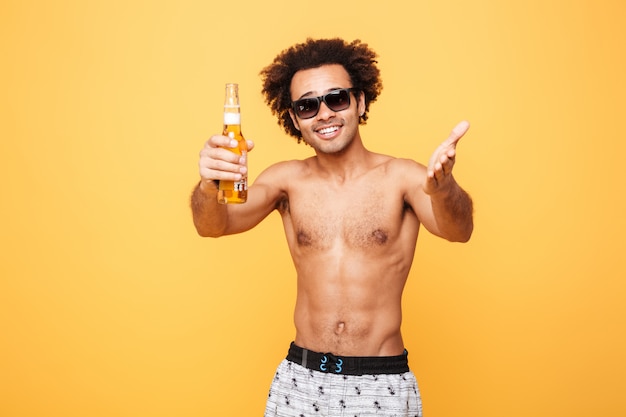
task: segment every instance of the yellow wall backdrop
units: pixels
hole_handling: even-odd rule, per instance
[[[258,72],[283,49],[310,36],[360,38],[377,50],[385,88],[362,132],[370,149],[424,161],[460,119],[469,119],[473,127],[460,144],[455,176],[476,200],[476,224],[474,238],[466,245],[446,243],[423,232],[405,295],[403,328],[412,366],[419,379],[427,417],[626,416],[626,353],[625,178],[623,169],[626,81],[626,2],[615,0],[432,1],[282,2],[134,1],[5,1],[0,4],[0,176],[2,183],[0,215],[0,415],[6,417],[261,416],[272,375],[293,336],[294,272],[276,213],[248,234],[213,240],[196,236],[187,201],[197,178],[197,155],[207,137],[220,131],[224,83],[240,83],[244,134],[258,145],[250,157],[251,178],[274,161],[310,156],[310,150],[284,135],[262,101]]]

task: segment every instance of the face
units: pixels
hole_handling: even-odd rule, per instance
[[[350,96],[350,105],[346,110],[333,111],[322,100],[318,112],[314,117],[303,119],[297,116],[291,108],[290,113],[291,117],[296,127],[302,134],[303,140],[314,148],[317,152],[326,153],[337,153],[347,148],[358,135],[359,117],[365,110],[365,106],[363,94],[357,92],[358,97],[351,91]],[[348,72],[340,65],[333,64],[299,71],[293,76],[291,84],[291,97],[293,101],[305,98],[312,98],[324,95],[334,90],[352,87]]]

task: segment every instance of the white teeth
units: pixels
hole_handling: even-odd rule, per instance
[[[327,127],[329,128],[324,128],[319,130],[318,132],[322,134],[329,134],[334,132],[338,130],[338,128],[336,127]]]

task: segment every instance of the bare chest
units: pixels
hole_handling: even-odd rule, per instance
[[[307,196],[297,193],[290,199],[288,215],[293,234],[292,239],[300,247],[305,248],[326,249],[338,244],[349,247],[359,248],[386,246],[397,234],[397,230],[401,223],[402,202],[397,198],[385,198],[384,190],[376,190],[372,188],[349,190],[310,190]]]

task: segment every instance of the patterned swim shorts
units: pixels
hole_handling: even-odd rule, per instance
[[[422,407],[420,394],[415,376],[410,372],[354,375],[337,372],[343,362],[343,358],[319,354],[322,359],[318,363],[306,363],[306,367],[299,363],[288,360],[292,355],[280,363],[271,386],[265,412],[265,417],[393,417],[422,417]],[[317,370],[318,365],[323,369]]]

